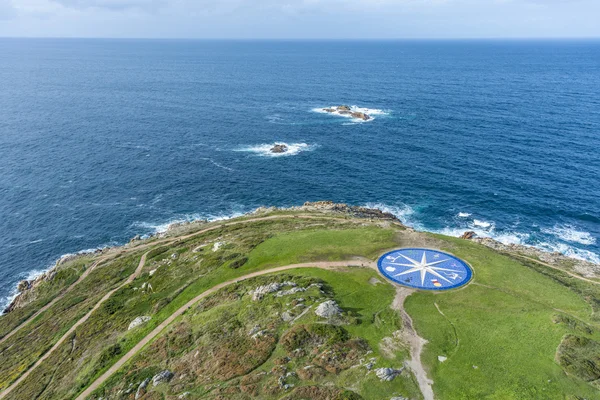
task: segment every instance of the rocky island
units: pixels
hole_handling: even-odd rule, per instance
[[[283,144],[275,144],[270,150],[271,153],[278,154],[285,153],[289,150],[287,145]]]
[[[328,113],[334,113],[339,115],[348,116],[352,118],[359,119],[365,121],[369,121],[372,117],[365,113],[357,111],[353,111],[350,106],[344,105],[339,106],[330,108],[323,108],[322,110]]]
[[[600,346],[600,275],[599,266],[521,246],[506,246],[467,232],[463,239],[416,231],[403,225],[394,215],[375,209],[323,201],[290,208],[261,208],[241,217],[223,221],[201,221],[172,225],[167,231],[148,238],[136,238],[124,246],[64,258],[38,280],[20,282],[21,295],[0,318],[0,399],[111,399],[356,400],[500,398],[598,399]],[[468,262],[475,276],[465,287],[440,294],[415,290],[386,279],[378,270],[377,260],[391,249],[418,247],[443,250]]]

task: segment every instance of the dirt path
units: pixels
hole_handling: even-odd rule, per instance
[[[141,272],[145,264],[146,258],[148,253],[144,253],[141,258],[137,268],[128,278],[125,282],[120,285],[103,296],[94,307],[73,325],[54,345],[25,372],[5,390],[0,393],[0,399],[5,397],[21,382],[25,379],[44,361],[76,330],[76,328],[88,320],[92,313],[96,310],[117,291],[134,280]]]
[[[421,361],[421,354],[423,346],[428,342],[418,335],[414,328],[412,319],[405,310],[403,305],[406,298],[415,291],[406,287],[396,286],[396,295],[392,304],[392,308],[398,311],[402,318],[403,322],[402,339],[409,344],[411,360],[405,363],[413,372],[423,396],[424,400],[434,400],[434,395],[432,387],[433,381],[427,377],[427,374]]]
[[[346,219],[342,217],[334,217],[314,215],[272,215],[274,216],[260,217],[218,224],[186,235],[172,237],[128,248],[118,254],[121,255],[146,249],[150,247],[173,244],[226,226],[231,226],[255,222],[280,219],[318,219],[337,220],[349,222],[355,222],[359,220],[355,219]],[[30,375],[32,371],[36,368],[54,352],[79,326],[87,321],[93,312],[97,309],[117,291],[134,280],[141,272],[145,264],[148,251],[142,257],[134,273],[130,275],[126,281],[116,288],[107,293],[88,313],[79,320],[39,359],[16,380],[10,386],[0,393],[0,399],[6,397],[16,386]],[[108,255],[99,260],[83,273],[81,277],[58,296],[28,319],[15,328],[0,341],[1,343],[12,336],[36,317],[48,309],[80,282],[87,277],[92,270],[102,263],[108,260]],[[339,263],[325,263],[334,266],[346,266],[351,265],[364,264],[364,262],[356,261],[350,261]],[[289,266],[280,268],[286,269],[307,267],[303,264],[297,264],[300,266],[293,267]],[[269,272],[261,271],[254,276],[262,275]],[[254,275],[250,274],[242,279],[250,278]],[[276,272],[279,268],[274,268],[271,272]],[[318,265],[314,263],[309,266]],[[374,268],[373,264],[368,266]],[[220,289],[215,287],[216,290]]]
[[[350,260],[349,261],[329,262],[320,262],[293,264],[255,272],[221,283],[211,288],[200,294],[178,309],[139,342],[126,354],[114,364],[102,375],[97,379],[83,392],[77,398],[77,400],[84,399],[99,387],[137,353],[165,329],[170,324],[177,318],[199,301],[225,287],[248,279],[260,276],[293,269],[304,268],[310,268],[333,269],[341,267],[356,266],[362,261]]]
[[[313,215],[274,215],[276,216],[261,217],[248,219],[226,223],[222,223],[182,236],[168,238],[128,248],[124,248],[117,254],[112,254],[101,258],[92,264],[77,280],[64,290],[62,291],[52,300],[0,339],[1,344],[15,334],[21,329],[51,307],[82,281],[97,267],[114,257],[141,250],[158,245],[169,244],[184,240],[227,226],[277,219],[291,219],[295,218],[306,219],[337,219],[344,221],[345,219],[341,217],[333,217]],[[345,221],[355,221],[353,219]]]

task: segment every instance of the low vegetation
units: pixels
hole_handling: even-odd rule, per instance
[[[293,218],[301,213],[274,211],[272,219],[248,221],[250,217],[242,217],[239,224],[196,224],[179,226],[165,238],[154,238],[131,245],[91,271],[83,281],[66,291],[98,258],[93,256],[79,258],[60,269],[58,277],[44,285],[30,303],[0,318],[0,336],[6,335],[58,295],[58,301],[0,344],[0,394],[40,358],[110,290],[120,287],[28,376],[7,395],[6,399],[73,399],[173,313],[200,294],[224,282],[234,282],[201,300],[182,314],[98,388],[90,398],[99,399],[323,399],[422,399],[415,375],[404,363],[411,357],[402,316],[391,306],[397,290],[371,267],[380,254],[394,247],[435,247],[463,258],[474,268],[474,279],[467,287],[443,293],[413,292],[403,304],[420,336],[427,340],[421,357],[437,399],[599,399],[600,286],[532,261],[504,254],[470,241],[413,232],[387,220],[365,219],[314,212],[307,218]],[[328,269],[301,268],[235,281],[249,274],[291,264],[344,260],[346,266]],[[335,301],[332,315],[323,318],[315,313],[319,304]],[[380,368],[390,368],[398,373],[391,381],[380,380],[375,371]],[[138,278],[125,284],[146,252],[146,261]],[[258,296],[253,294],[258,287],[275,287]]]

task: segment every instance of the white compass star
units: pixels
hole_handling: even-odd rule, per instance
[[[437,271],[441,271],[460,272],[455,270],[445,268],[437,267],[433,266],[447,261],[447,259],[428,263],[426,257],[426,253],[424,251],[420,262],[414,260],[404,255],[400,254],[400,255],[412,264],[403,264],[390,262],[389,264],[407,267],[411,267],[411,268],[399,274],[395,275],[395,277],[412,273],[416,272],[420,272],[421,280],[421,285],[424,285],[424,283],[427,273],[429,273],[439,278],[444,280],[449,283],[453,283],[437,272]]]

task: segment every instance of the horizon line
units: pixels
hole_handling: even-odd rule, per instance
[[[0,39],[60,39],[83,40],[162,40],[217,41],[555,41],[600,40],[600,36],[562,36],[502,37],[429,37],[366,38],[297,38],[293,37],[285,38],[255,37],[251,38],[235,37],[130,37],[113,37],[91,36],[0,36]]]

